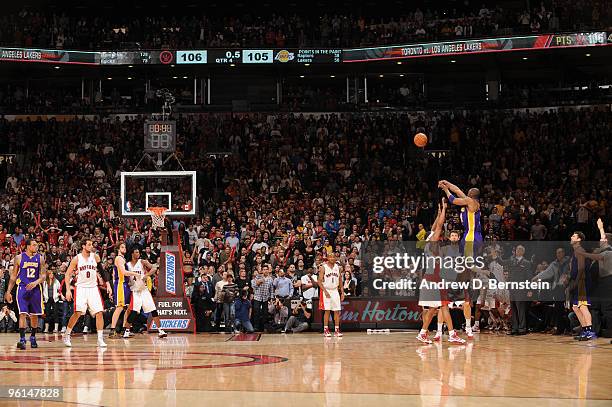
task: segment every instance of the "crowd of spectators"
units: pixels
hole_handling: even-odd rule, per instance
[[[611,113],[609,109],[585,108],[545,112],[507,111],[438,112],[423,114],[329,114],[325,115],[203,114],[178,117],[178,156],[186,169],[198,171],[198,216],[193,219],[173,219],[173,226],[181,231],[186,268],[185,287],[194,304],[199,330],[219,329],[224,314],[225,329],[235,328],[277,331],[287,329],[301,330],[308,320],[316,292],[316,272],[321,253],[335,251],[347,280],[346,295],[367,295],[368,270],[362,270],[358,255],[363,241],[421,240],[432,222],[439,193],[436,182],[444,176],[465,188],[476,186],[481,189],[482,230],[486,240],[567,240],[575,230],[582,230],[590,239],[599,239],[594,222],[599,216],[610,225],[609,186]],[[82,237],[91,236],[108,273],[119,240],[146,247],[142,256],[155,263],[159,254],[159,240],[146,223],[118,217],[119,171],[131,171],[141,157],[142,116],[124,120],[16,121],[0,120],[0,151],[17,154],[16,163],[3,169],[0,200],[1,290],[5,289],[10,260],[29,236],[38,239],[52,271],[61,283],[69,259],[79,250]],[[413,146],[411,135],[422,131],[429,136],[432,149],[448,150],[446,157],[434,157]],[[449,215],[445,231],[461,230],[458,210]],[[223,146],[227,154],[213,158],[205,154],[213,146]]]
[[[609,22],[612,12],[608,2],[574,1],[542,2],[532,10],[519,13],[502,10],[499,6],[489,7],[484,4],[464,2],[467,6],[457,9],[415,9],[408,13],[396,13],[391,17],[365,15],[329,14],[318,15],[304,14],[275,14],[264,16],[219,17],[212,14],[181,16],[140,16],[128,18],[121,12],[104,17],[97,15],[48,14],[38,11],[25,10],[15,15],[4,15],[0,20],[0,43],[7,46],[15,46],[69,49],[110,49],[133,48],[139,49],[221,47],[350,47],[399,43],[424,40],[466,38],[519,33],[598,28],[605,27]]]

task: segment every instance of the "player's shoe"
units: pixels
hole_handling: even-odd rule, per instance
[[[335,331],[335,336],[338,337],[342,337],[343,335],[341,331],[340,332],[339,328],[336,328]]]
[[[89,329],[86,325],[83,329],[83,334],[87,334],[89,333]]]
[[[135,335],[131,333],[129,329],[126,329],[122,337],[124,338],[122,339],[128,339],[134,336]]]
[[[433,342],[428,338],[428,334],[427,333],[423,334],[421,334],[420,331],[416,338],[419,341],[426,344],[432,344]]]
[[[474,338],[474,334],[472,330],[468,330],[470,331],[466,331],[466,335],[468,339],[472,339]]]
[[[597,339],[597,336],[595,332],[591,330],[585,332],[584,336],[583,336],[578,340],[582,341],[585,341]]]
[[[579,334],[573,337],[574,340],[582,340],[582,339],[585,335],[586,334],[586,330],[583,329]]]
[[[326,337],[330,337],[332,336],[331,332],[330,332],[328,327],[326,327],[325,326],[323,335]]]
[[[464,344],[466,343],[466,340],[463,339],[458,336],[456,332],[454,333],[449,335],[448,341],[449,343]],[[473,335],[472,336],[473,338]]]
[[[17,343],[17,349],[24,350],[26,349],[26,341],[24,337],[23,339],[19,339],[21,340]]]
[[[168,336],[168,334],[164,331],[161,329],[159,329],[158,332],[158,337],[160,338],[164,338]]]
[[[71,341],[70,334],[65,334],[63,340],[64,345],[67,347],[72,347]]]
[[[120,338],[120,335],[114,330],[112,330],[108,336],[108,339],[116,339]]]
[[[436,332],[435,336],[433,337],[433,341],[435,342],[439,342],[441,341],[442,333],[440,332]]]
[[[38,343],[37,345],[36,337],[32,336],[30,336],[30,340],[31,348],[38,348]]]
[[[98,338],[97,342],[97,346],[100,347],[107,347],[107,344],[104,342],[102,338]]]
[[[472,332],[475,333],[479,333],[480,331],[480,330],[478,325],[474,325],[473,329],[472,327]]]

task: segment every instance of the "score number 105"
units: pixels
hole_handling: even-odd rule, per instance
[[[273,50],[243,50],[242,62],[246,64],[261,63],[265,64],[269,64],[273,63],[273,54],[274,54]]]

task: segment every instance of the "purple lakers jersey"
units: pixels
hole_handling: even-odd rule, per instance
[[[478,210],[475,212],[470,212],[467,206],[461,207],[461,218],[462,224],[464,228],[463,241],[469,242],[472,241],[482,241],[481,227],[480,210]]]
[[[21,255],[21,259],[19,271],[18,276],[18,284],[24,286],[25,286],[39,279],[40,273],[40,254],[36,253],[34,256],[30,257],[24,252]]]

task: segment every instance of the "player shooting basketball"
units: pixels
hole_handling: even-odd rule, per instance
[[[464,230],[460,245],[463,249],[463,256],[473,258],[482,245],[483,239],[481,231],[480,216],[481,216],[479,199],[480,191],[476,188],[469,188],[467,196],[460,188],[446,180],[442,180],[437,184],[445,193],[450,203],[454,205],[461,206],[461,219]],[[469,339],[473,338],[473,334],[471,324],[471,296],[467,289],[465,295],[466,297],[463,306],[464,315],[466,322],[466,333]]]

